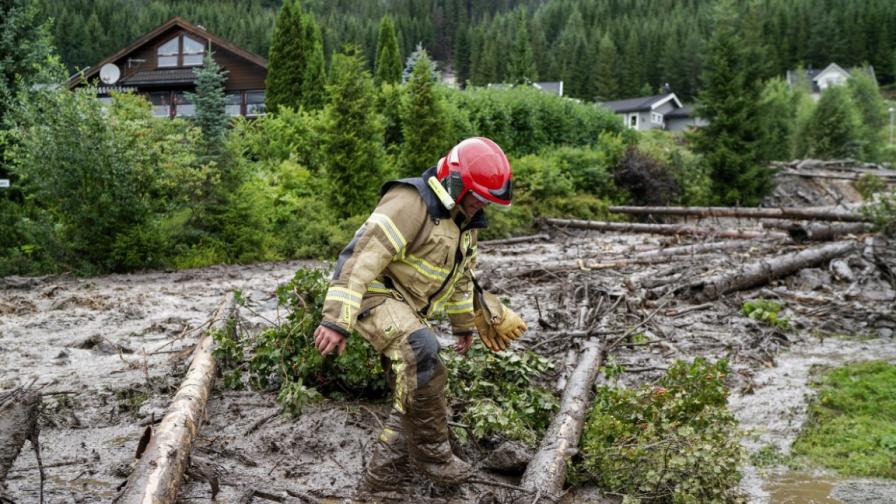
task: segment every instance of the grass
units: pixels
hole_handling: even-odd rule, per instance
[[[811,405],[806,426],[793,446],[793,455],[804,458],[809,462],[832,469],[845,476],[879,477],[896,479],[896,366],[882,361],[870,361],[846,366],[827,371],[816,383],[819,393]]]

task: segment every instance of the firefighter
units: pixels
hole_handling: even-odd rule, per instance
[[[456,342],[453,349],[463,355],[471,348],[476,331],[490,350],[502,350],[528,329],[517,313],[501,305],[496,297],[479,289],[473,274],[477,250],[477,230],[487,226],[483,208],[492,204],[508,207],[511,203],[512,173],[510,163],[499,146],[487,138],[475,137],[460,142],[420,177],[390,181],[381,188],[381,201],[338,257],[323,308],[323,318],[315,333],[315,345],[324,356],[334,351],[343,352],[350,333],[355,330],[381,354],[393,394],[392,410],[370,458],[362,487],[372,491],[397,490],[409,476],[411,464],[427,478],[442,484],[462,483],[472,475],[472,466],[453,454],[449,443],[445,389],[447,372],[439,357],[440,344],[428,320],[443,310],[448,316]]]

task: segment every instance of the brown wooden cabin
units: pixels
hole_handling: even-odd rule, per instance
[[[67,82],[68,89],[73,89],[91,83],[97,85],[97,96],[104,101],[110,100],[113,92],[135,92],[146,97],[151,102],[154,115],[158,117],[187,117],[195,114],[195,108],[186,97],[185,92],[195,92],[195,80],[193,68],[201,65],[206,52],[210,49],[216,62],[227,72],[225,87],[228,99],[227,112],[232,116],[256,117],[264,114],[264,87],[267,74],[267,60],[243,49],[179,17],[173,17],[162,25],[142,36],[131,44],[86,70],[71,77]]]

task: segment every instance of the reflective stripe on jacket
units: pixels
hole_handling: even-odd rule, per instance
[[[472,272],[475,266],[477,247],[477,229],[486,225],[481,212],[468,221],[458,207],[448,212],[424,181],[435,173],[432,167],[419,178],[392,181],[384,186],[382,199],[339,256],[323,308],[323,324],[346,335],[351,331],[362,307],[372,306],[381,296],[395,296],[404,300],[423,318],[429,318],[443,311],[448,315],[455,334],[468,332],[474,329]]]

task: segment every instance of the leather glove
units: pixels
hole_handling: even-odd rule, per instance
[[[514,312],[502,304],[495,295],[484,291],[479,291],[474,296],[475,323],[481,339],[487,348],[493,351],[500,351],[506,349],[510,343],[523,335],[527,329],[525,322]]]

